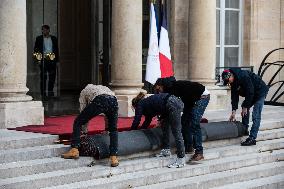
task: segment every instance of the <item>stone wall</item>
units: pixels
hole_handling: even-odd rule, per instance
[[[284,47],[283,37],[284,33],[283,26],[284,28],[284,10],[284,0],[272,0],[268,1],[264,0],[244,0],[244,23],[243,27],[244,37],[244,46],[243,51],[244,59],[243,65],[247,65],[254,66],[254,71],[257,72],[262,61],[266,54],[272,50],[277,48]],[[284,60],[284,51],[281,51],[281,53],[277,52],[272,54],[273,55],[267,61],[271,62],[279,60]],[[276,67],[267,70],[270,71],[265,74],[264,80],[267,81],[270,79],[277,69]],[[279,80],[284,80],[284,69],[276,79]],[[275,87],[271,88],[267,99],[269,99],[273,93],[276,89]],[[284,102],[284,98],[282,96],[282,102]]]
[[[244,8],[243,15],[243,66],[254,66],[254,72],[257,73],[261,62],[267,53],[276,48],[284,47],[284,0],[243,0],[243,7]],[[175,1],[171,1],[171,18],[170,22],[171,32],[171,42],[172,56],[174,64],[175,74],[177,79],[192,79],[190,71],[191,67],[189,56],[190,48],[195,44],[189,44],[189,41],[192,24],[190,24],[189,19],[190,12],[192,7],[190,2],[185,0],[177,0]],[[271,62],[279,60],[284,60],[284,51],[274,53],[267,61]],[[277,69],[276,67],[274,68],[270,68],[268,72],[264,75],[264,80],[267,81],[270,79]],[[269,99],[279,85],[271,88],[267,99]],[[279,80],[284,80],[284,69],[276,79]],[[202,73],[194,73],[194,75],[200,74]],[[284,97],[282,97],[282,102],[284,102]],[[195,24],[198,24],[198,18]]]

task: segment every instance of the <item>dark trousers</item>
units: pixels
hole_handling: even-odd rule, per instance
[[[172,95],[168,99],[166,103],[167,113],[167,114],[164,118],[161,123],[163,134],[163,145],[162,147],[166,149],[170,148],[169,141],[169,129],[170,127],[175,140],[177,151],[177,157],[182,158],[185,156],[184,140],[181,131],[181,113],[183,109],[183,102],[178,98]]]
[[[94,98],[92,102],[87,106],[84,109],[77,117],[74,122],[73,127],[72,141],[71,146],[75,148],[79,148],[80,146],[80,134],[82,129],[82,125],[86,124],[90,120],[96,116],[102,113],[104,113],[108,120],[108,128],[110,140],[110,145],[109,147],[110,155],[116,155],[118,150],[118,135],[117,131],[118,109],[118,105],[116,97],[109,95],[102,94]]]
[[[42,96],[46,96],[46,87],[47,75],[48,77],[48,96],[54,96],[54,92],[53,90],[55,82],[56,76],[56,62],[52,61],[44,60],[45,61],[41,63],[40,68],[40,73],[41,83],[40,81],[41,94]]]
[[[193,136],[191,130],[190,130],[192,118],[192,107],[186,107],[183,109],[183,113],[181,118],[182,128],[182,133],[184,141],[184,143],[186,151],[188,151],[191,146],[193,146]]]

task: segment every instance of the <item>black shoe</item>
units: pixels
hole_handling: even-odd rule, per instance
[[[245,141],[241,143],[241,146],[249,146],[256,145],[256,140],[249,137],[245,140]]]
[[[244,136],[249,136],[249,132],[247,127],[244,132]]]

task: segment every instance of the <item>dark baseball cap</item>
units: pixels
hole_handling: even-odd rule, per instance
[[[230,71],[231,70],[224,70],[222,73],[222,77],[224,87],[225,86],[228,84],[229,80],[229,79],[232,74]]]

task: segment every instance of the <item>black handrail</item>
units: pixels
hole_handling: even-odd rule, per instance
[[[280,85],[277,89],[272,95],[272,97],[268,100],[265,101],[265,104],[271,105],[284,106],[284,102],[278,102],[278,101],[284,93],[284,87],[283,89],[284,83],[284,81],[283,80],[275,81],[276,77],[276,75],[277,77],[282,69],[283,69],[284,65],[284,61],[282,60],[277,61],[273,62],[266,62],[269,56],[273,53],[277,51],[284,50],[284,48],[278,48],[271,51],[267,54],[266,55],[262,61],[258,71],[258,75],[262,78],[269,68],[273,67],[278,66],[278,68],[272,76],[270,80],[267,82],[267,86],[270,88],[276,84],[280,84]],[[281,93],[281,89],[283,90]],[[271,90],[270,92],[272,92]]]

